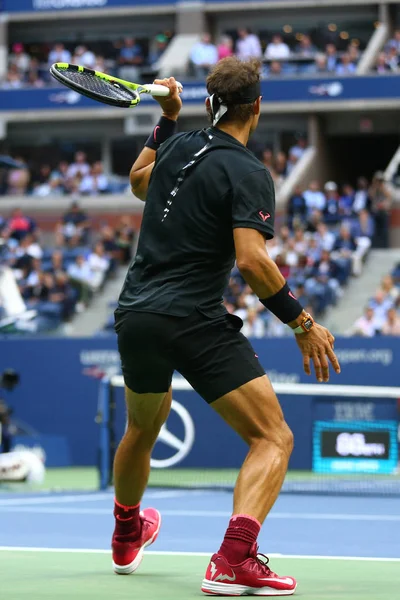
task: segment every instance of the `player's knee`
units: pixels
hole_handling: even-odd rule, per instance
[[[287,424],[284,419],[280,419],[279,423],[275,423],[274,427],[266,431],[264,437],[265,442],[274,444],[285,457],[290,457],[293,449],[294,443],[294,438],[292,432]]]

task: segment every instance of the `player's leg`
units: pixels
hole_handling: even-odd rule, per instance
[[[295,591],[296,583],[292,577],[279,577],[257,558],[257,539],[262,523],[275,501],[282,486],[293,444],[291,432],[284,420],[281,408],[272,387],[249,342],[240,332],[241,321],[228,314],[225,319],[209,320],[199,318],[193,322],[186,340],[186,356],[180,356],[179,370],[199,393],[249,445],[249,452],[240,473],[234,495],[234,511],[220,550],[212,558],[201,589],[207,593],[225,595],[290,595]]]
[[[154,509],[140,510],[140,503],[148,482],[151,453],[161,428],[168,416],[171,404],[171,384],[173,369],[170,363],[167,341],[170,335],[168,322],[161,316],[138,313],[117,314],[117,326],[118,342],[125,384],[127,415],[127,426],[125,434],[116,453],[114,465],[115,501],[114,511],[115,527],[112,542],[114,572],[121,574],[129,574],[137,569],[142,559],[144,548],[154,542],[159,532],[161,521],[160,514]]]

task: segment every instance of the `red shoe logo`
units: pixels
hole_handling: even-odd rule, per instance
[[[236,574],[226,565],[222,561],[218,561],[221,565],[224,570],[227,571],[227,566],[229,569],[231,574],[220,572],[217,576],[215,576],[219,569],[221,571],[221,568],[218,568],[214,561],[211,561],[210,565],[211,579],[213,581],[227,581],[232,582],[236,581]]]
[[[259,211],[259,213],[258,213],[264,222],[272,216],[269,213],[265,213],[265,215],[263,211]]]

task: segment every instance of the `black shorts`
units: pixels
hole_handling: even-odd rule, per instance
[[[210,403],[246,383],[265,374],[250,343],[240,331],[243,323],[240,318],[229,314],[216,318],[208,318],[196,310],[188,317],[178,317],[155,313],[137,312],[116,309],[115,314],[115,327],[118,337],[118,346],[121,358],[123,376],[127,387],[137,393],[162,393],[169,389],[174,371],[178,371],[205,400]]]

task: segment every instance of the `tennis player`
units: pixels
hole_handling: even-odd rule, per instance
[[[129,268],[115,315],[116,328],[126,390],[128,426],[116,454],[114,468],[116,524],[112,542],[114,571],[121,574],[133,573],[140,564],[144,548],[154,542],[160,529],[161,517],[155,509],[140,510],[140,503],[148,482],[151,452],[171,407],[171,383],[174,370],[179,371],[193,387],[249,445],[249,451],[235,486],[233,514],[220,549],[212,557],[202,584],[202,592],[221,595],[291,595],[296,587],[295,578],[277,576],[258,552],[257,539],[262,524],[278,496],[284,479],[293,445],[293,436],[284,419],[277,397],[250,343],[241,333],[242,321],[225,310],[221,300],[235,259],[241,273],[263,305],[292,329],[303,358],[305,372],[309,374],[313,362],[318,382],[329,380],[329,360],[338,374],[340,367],[333,350],[334,339],[329,331],[316,323],[303,309],[267,252],[266,241],[274,236],[274,186],[269,172],[245,146],[257,126],[261,107],[259,62],[226,58],[217,64],[207,79],[208,98],[205,107],[213,125],[203,130],[176,134],[176,124],[182,104],[174,77],[156,82],[171,89],[168,98],[157,98],[162,110],[161,117],[132,168],[130,178],[133,193],[146,202],[137,253]]]

